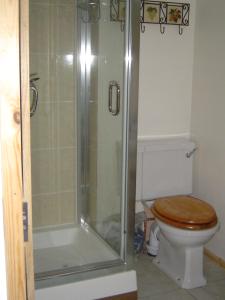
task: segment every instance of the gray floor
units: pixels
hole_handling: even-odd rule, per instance
[[[141,254],[137,256],[135,264],[135,268],[137,272],[138,284],[138,299],[141,300],[185,300],[216,300],[225,300],[225,269],[220,268],[220,267],[206,257],[205,258],[205,274],[208,281],[207,286],[191,290],[185,290],[180,288],[169,278],[156,267],[156,266],[152,264],[152,258],[145,254]]]

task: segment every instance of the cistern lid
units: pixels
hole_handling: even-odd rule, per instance
[[[182,228],[193,229],[200,229],[209,228],[213,226],[217,223],[217,218],[216,213],[212,206],[202,200],[189,196],[176,196],[172,197],[166,197],[157,199],[154,203],[152,210],[153,214],[160,219],[165,222],[174,226]]]

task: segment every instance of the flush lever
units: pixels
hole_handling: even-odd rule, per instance
[[[194,149],[186,153],[186,157],[189,158],[195,153],[198,148],[196,146]]]
[[[118,115],[120,111],[120,85],[115,81],[110,81],[109,84],[109,88],[108,103],[108,107],[110,113],[114,116]],[[115,109],[113,109],[113,88],[116,88],[116,105]]]

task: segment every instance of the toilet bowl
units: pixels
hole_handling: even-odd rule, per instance
[[[182,288],[189,289],[195,288],[206,285],[206,280],[203,274],[203,246],[212,238],[219,228],[219,223],[217,219],[216,213],[212,206],[202,200],[189,196],[174,196],[156,199],[156,200],[151,208],[160,229],[160,234],[159,238],[160,242],[159,251],[157,256],[153,261],[156,265],[170,277],[178,283]]]

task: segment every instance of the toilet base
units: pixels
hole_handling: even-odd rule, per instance
[[[179,247],[172,245],[160,232],[160,243],[159,252],[157,256],[152,262],[156,265],[172,279],[181,287],[185,289],[191,289],[199,287],[205,286],[207,282],[203,274],[203,246],[191,247]]]

